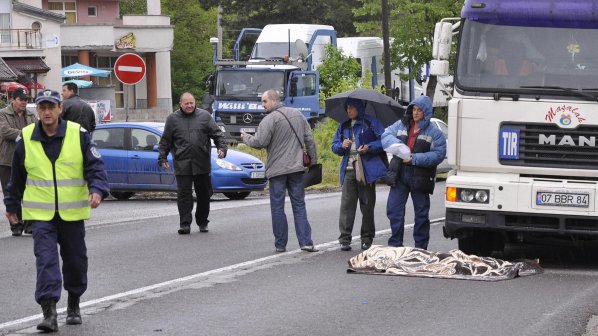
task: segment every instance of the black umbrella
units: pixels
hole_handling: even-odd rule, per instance
[[[340,123],[348,119],[344,104],[347,98],[359,99],[363,101],[365,108],[367,114],[375,116],[381,123],[385,127],[389,126],[401,118],[405,111],[404,107],[390,97],[383,94],[378,91],[369,89],[356,89],[349,91],[340,93],[326,99],[325,106],[325,114],[334,119]]]

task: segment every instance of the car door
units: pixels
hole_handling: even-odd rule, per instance
[[[124,146],[124,140],[125,128],[115,127],[113,128],[106,128],[96,129],[92,134],[92,139],[103,158],[105,170],[111,187],[118,185],[123,185],[127,183],[128,162],[127,155],[127,151]]]
[[[129,166],[128,177],[128,183],[131,185],[137,185],[141,187],[146,186],[151,189],[153,186],[161,184],[161,175],[164,171],[158,164],[158,152],[154,150],[154,146],[159,142],[160,135],[147,129],[139,128],[130,128],[128,134],[129,139],[128,162]]]

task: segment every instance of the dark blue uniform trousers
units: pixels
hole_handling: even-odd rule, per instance
[[[39,304],[42,299],[53,299],[57,301],[61,298],[61,286],[64,279],[64,289],[74,296],[79,297],[87,290],[87,275],[88,265],[87,250],[84,238],[85,234],[84,221],[64,221],[57,216],[50,221],[32,221],[32,226],[34,245],[34,253],[36,257],[37,278],[35,295],[35,299]],[[58,253],[58,245],[60,245],[60,253],[63,263],[61,277],[60,263]]]

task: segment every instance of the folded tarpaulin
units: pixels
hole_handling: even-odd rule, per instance
[[[354,273],[409,276],[471,280],[494,281],[512,279],[516,277],[533,275],[544,273],[542,269],[537,262],[530,260],[517,260],[512,262],[489,257],[481,257],[473,255],[468,255],[459,250],[452,250],[448,252],[435,252],[409,247],[394,247],[373,245],[371,248],[350,259],[348,273]]]

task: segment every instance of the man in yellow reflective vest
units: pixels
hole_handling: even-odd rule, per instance
[[[57,91],[46,90],[39,92],[35,100],[39,121],[24,128],[17,142],[13,158],[11,176],[5,195],[6,216],[10,223],[16,223],[18,204],[22,203],[22,218],[32,222],[32,227],[37,270],[37,278],[35,299],[42,307],[44,319],[36,328],[48,332],[58,331],[56,305],[61,296],[61,287],[64,279],[64,287],[68,294],[66,325],[82,324],[79,305],[80,298],[87,288],[87,273],[88,265],[84,221],[90,217],[91,208],[97,208],[103,199],[108,196],[109,188],[102,158],[92,143],[89,133],[78,124],[60,119],[61,107],[60,95]],[[57,244],[60,248],[63,265],[61,274]]]

